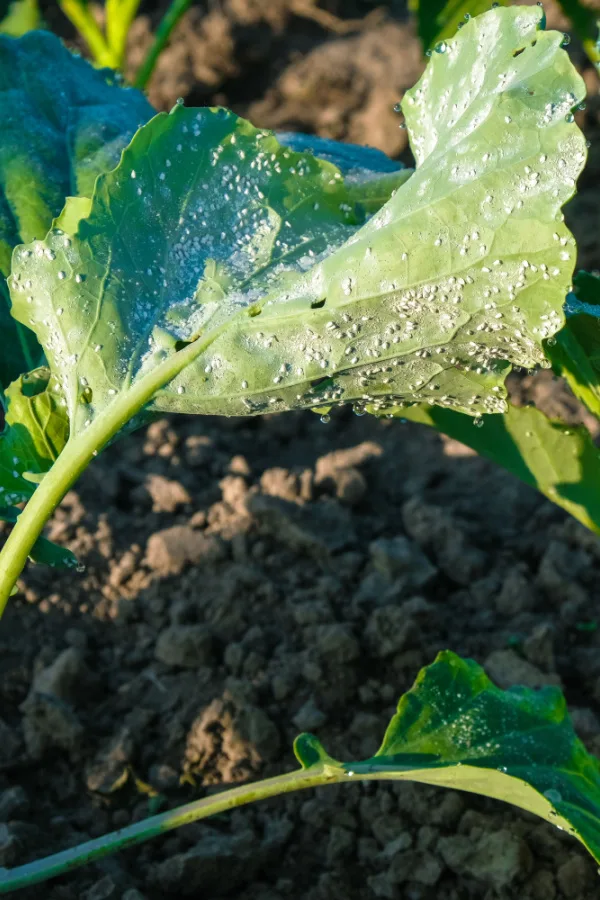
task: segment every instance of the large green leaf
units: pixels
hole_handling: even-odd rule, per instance
[[[8,277],[12,250],[17,243],[44,237],[70,194],[91,194],[97,174],[113,167],[118,161],[121,152],[139,126],[151,117],[153,110],[140,92],[118,86],[113,72],[96,70],[84,60],[71,54],[53,34],[35,31],[17,40],[0,35],[0,119],[2,126],[0,145],[0,275]],[[8,296],[0,292],[0,324],[2,339],[0,358],[0,388],[22,373],[40,364],[43,358],[33,335],[8,315]]]
[[[559,505],[590,529],[600,533],[600,454],[585,426],[573,426],[549,419],[540,411],[532,407],[517,407],[510,405],[504,415],[486,415],[476,420],[451,410],[425,406],[417,406],[400,410],[398,415],[409,420],[428,425],[470,447],[480,454],[497,463]]]
[[[555,687],[545,687],[538,691],[518,686],[504,691],[493,685],[480,666],[446,651],[438,655],[434,663],[421,671],[413,687],[402,697],[379,750],[372,759],[341,763],[329,757],[315,736],[304,734],[295,743],[296,755],[305,769],[327,765],[334,776],[341,767],[349,777],[409,780],[459,789],[506,801],[544,818],[578,838],[600,862],[600,762],[589,754],[574,732],[561,691]]]
[[[42,368],[22,376],[8,387],[5,395],[6,407],[4,431],[0,435],[0,506],[7,507],[27,499],[33,494],[36,484],[50,468],[67,441],[69,429],[65,405],[47,368]]]
[[[574,295],[570,295],[567,302],[568,317],[564,326],[555,338],[546,343],[546,353],[556,371],[565,377],[576,396],[584,403],[593,414],[600,418],[600,277],[581,271],[574,278]]]
[[[156,117],[136,135],[116,170],[98,179],[90,214],[68,235],[56,231],[16,253],[11,284],[15,316],[35,329],[67,399],[74,434],[201,334],[203,352],[153,398],[154,409],[225,414],[247,414],[352,401],[358,404],[432,401],[475,414],[505,409],[503,382],[509,361],[530,367],[545,360],[540,344],[562,324],[562,303],[572,275],[573,240],[562,221],[561,204],[570,197],[585,157],[585,143],[569,112],[585,93],[583,83],[560,46],[561,34],[539,31],[541,9],[525,7],[492,11],[468,24],[442,55],[436,53],[422,79],[404,101],[418,169],[362,228],[355,183],[346,185],[334,166],[280,147],[274,137],[223,110],[176,110]]]

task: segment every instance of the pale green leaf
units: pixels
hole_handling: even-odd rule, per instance
[[[583,84],[560,45],[562,35],[537,30],[543,13],[536,6],[494,10],[467,24],[443,54],[435,54],[424,76],[403,101],[418,168],[410,178],[399,172],[396,193],[365,225],[355,183],[346,184],[334,166],[280,147],[275,138],[222,110],[176,110],[157,117],[137,133],[117,169],[98,179],[90,213],[72,234],[53,233],[16,253],[11,288],[16,317],[36,330],[67,399],[73,432],[79,432],[113,402],[198,338],[198,357],[153,398],[152,409],[187,412],[245,414],[351,402],[383,409],[401,402],[428,401],[475,414],[505,409],[503,382],[509,363],[529,366],[546,363],[541,344],[562,325],[562,303],[573,272],[573,240],[562,221],[561,205],[570,197],[585,157],[585,143],[569,112],[585,93]]]
[[[41,368],[22,376],[8,387],[5,396],[6,409],[4,430],[0,435],[0,506],[8,507],[27,499],[33,494],[37,481],[48,471],[66,443],[69,429],[65,405],[47,368]]]

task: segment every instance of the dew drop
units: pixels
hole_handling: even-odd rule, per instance
[[[444,54],[448,50],[448,46],[446,42],[445,41],[441,41],[435,45],[434,49],[436,53],[440,54]]]
[[[563,37],[561,42],[561,46],[564,47],[568,46],[571,42],[571,38],[569,34],[565,33],[564,32]]]
[[[325,414],[320,417],[321,424],[328,424],[331,420],[331,419],[330,415],[326,414]]]

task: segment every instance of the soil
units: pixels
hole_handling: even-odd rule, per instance
[[[564,689],[578,733],[591,751],[600,754],[600,634],[598,624],[600,540],[532,490],[459,444],[417,426],[356,416],[342,409],[326,425],[309,413],[251,419],[165,418],[104,452],[65,499],[48,528],[49,537],[73,548],[86,568],[79,576],[30,567],[0,627],[0,865],[10,866],[61,849],[234,783],[292,769],[292,739],[301,729],[317,732],[331,755],[352,760],[374,753],[398,698],[442,648],[479,660],[500,686],[559,684]],[[357,784],[285,797],[185,828],[21,894],[24,900],[144,900],[233,897],[237,900],[471,900],[591,900],[599,895],[597,867],[579,844],[544,822],[497,802],[422,786]],[[402,7],[355,2],[314,5],[289,0],[228,0],[190,10],[160,63],[149,94],[158,107],[169,107],[180,94],[193,103],[226,103],[260,124],[366,143],[409,158],[392,107],[422,71],[421,51]],[[598,267],[598,155],[594,154],[568,218],[581,243],[581,265]],[[514,386],[517,395],[574,420],[583,416],[563,384],[544,372]],[[592,142],[597,130],[597,80],[574,41],[570,47],[590,86],[588,109],[579,115]],[[135,23],[129,65],[138,62],[161,10],[149,8]],[[568,26],[549,8],[550,25]]]

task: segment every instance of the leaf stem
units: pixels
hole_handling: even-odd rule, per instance
[[[135,88],[145,89],[160,55],[168,41],[173,30],[191,4],[192,0],[172,0],[157,29],[154,42],[151,47],[134,80]]]
[[[155,816],[69,849],[11,870],[0,870],[0,894],[39,883],[127,847],[131,847],[178,827],[257,801],[294,791],[345,780],[347,776],[342,768],[335,769],[325,764],[307,769],[297,770],[252,784],[248,784],[224,791]]]
[[[106,0],[105,7],[105,30],[107,44],[115,58],[118,68],[122,69],[125,61],[129,31],[138,11],[141,0]]]
[[[231,322],[214,329],[205,336],[201,336],[168,358],[115,397],[112,403],[101,412],[88,428],[71,437],[49,472],[45,476],[19,517],[0,554],[0,618],[3,613],[14,586],[24,567],[34,545],[48,520],[65,495],[93,458],[130,419],[148,404],[154,394],[205,351]]]

